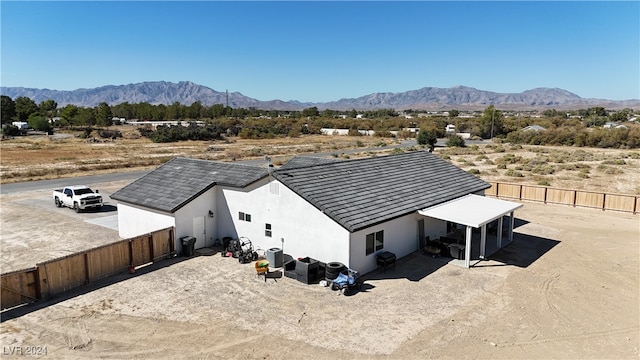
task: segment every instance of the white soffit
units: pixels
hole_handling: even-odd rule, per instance
[[[472,227],[479,228],[484,225],[523,206],[524,205],[518,203],[471,194],[431,207],[417,211],[420,215],[452,222]]]

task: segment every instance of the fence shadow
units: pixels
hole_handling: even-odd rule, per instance
[[[30,313],[73,298],[135,277],[142,276],[146,274],[190,259],[190,257],[177,256],[172,258],[156,262],[136,269],[134,274],[126,272],[119,273],[106,278],[93,281],[88,284],[80,286],[70,290],[53,295],[51,298],[17,306],[3,311],[0,315],[0,323],[23,316]]]

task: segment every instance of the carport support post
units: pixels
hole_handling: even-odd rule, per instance
[[[508,236],[509,242],[512,242],[513,240],[514,219],[514,212],[513,210],[510,214],[510,218],[509,231]]]
[[[498,220],[497,242],[497,247],[499,250],[502,246],[503,219],[503,216],[501,216]]]
[[[483,259],[484,259],[485,255],[486,243],[486,224],[483,224],[481,228],[481,234],[480,253],[480,258]]]
[[[472,227],[467,225],[466,228],[466,232],[465,253],[465,266],[466,268],[470,268],[471,245],[472,231]]]

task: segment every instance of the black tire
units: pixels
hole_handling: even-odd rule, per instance
[[[325,275],[328,280],[333,280],[337,278],[339,274],[343,272],[346,268],[347,267],[343,264],[339,262],[330,262],[326,264],[325,273]]]
[[[54,199],[56,207],[60,208],[61,206],[62,208],[62,203],[60,201],[58,197],[54,197],[56,198]]]
[[[76,213],[79,213],[81,211],[79,206],[78,206],[77,202],[74,202],[73,208]]]

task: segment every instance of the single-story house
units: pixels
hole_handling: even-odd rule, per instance
[[[266,250],[276,247],[295,258],[307,256],[325,262],[338,261],[364,274],[377,268],[376,254],[387,250],[400,258],[420,249],[426,237],[436,239],[447,234],[449,221],[466,227],[466,252],[465,265],[469,267],[472,228],[482,229],[482,246],[485,247],[486,225],[494,221],[510,215],[509,241],[512,235],[514,210],[523,205],[482,196],[489,184],[429,152],[416,151],[399,154],[344,161],[298,156],[277,170],[273,168],[177,157],[111,195],[117,201],[120,237],[132,237],[170,226],[175,226],[177,251],[181,250],[180,237],[196,236],[196,249],[211,246],[224,237],[248,237],[255,247]]]

